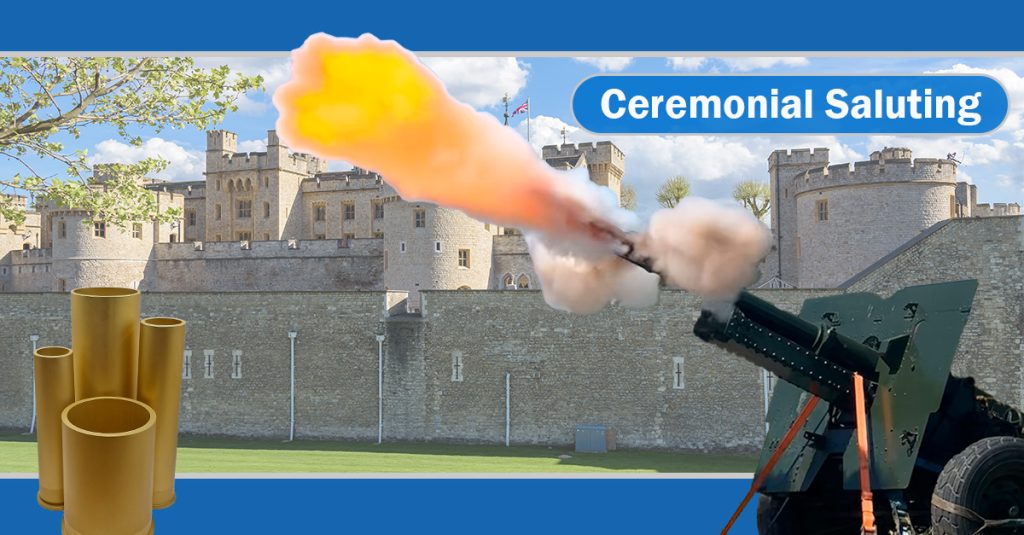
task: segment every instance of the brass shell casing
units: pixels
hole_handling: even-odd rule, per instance
[[[62,531],[67,535],[146,535],[153,532],[152,499],[156,413],[148,406],[136,400],[118,397],[96,397],[78,401],[67,407],[62,414],[62,426],[65,498]]]
[[[145,318],[141,321],[139,362],[138,400],[150,406],[157,413],[153,501],[153,508],[166,508],[175,502],[174,488],[177,441],[179,421],[180,392],[186,327],[185,320],[166,317]]]
[[[38,502],[43,508],[50,510],[62,510],[64,502],[61,415],[65,408],[74,402],[73,352],[67,347],[49,346],[37,348],[34,354],[34,371],[36,398],[37,439],[39,483]]]
[[[72,349],[75,355],[74,364],[75,399],[80,400],[93,397],[108,396],[135,398],[137,394],[140,301],[140,291],[131,289],[98,287],[74,289],[71,293],[71,311]]]

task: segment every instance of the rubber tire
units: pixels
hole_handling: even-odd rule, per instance
[[[991,437],[977,441],[949,461],[940,474],[934,492],[936,496],[985,516],[985,505],[979,502],[982,493],[992,477],[999,477],[1001,472],[1008,472],[1005,476],[1022,491],[1011,498],[1020,510],[1018,517],[1024,516],[1024,474],[1024,439],[1012,437]],[[932,505],[932,535],[972,535],[981,528],[981,523],[938,508]],[[1001,535],[1016,534],[1024,534],[1024,528],[990,530]],[[1004,519],[1008,517],[993,515],[990,520]]]

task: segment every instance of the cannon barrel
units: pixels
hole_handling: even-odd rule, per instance
[[[857,372],[869,380],[877,379],[876,367],[882,355],[865,345],[841,334],[824,317],[821,324],[816,325],[780,309],[744,290],[735,302],[730,316],[726,318],[705,309],[694,326],[694,334],[703,340],[721,347],[771,371],[781,378],[807,391],[833,402],[848,403],[852,389],[852,373]]]

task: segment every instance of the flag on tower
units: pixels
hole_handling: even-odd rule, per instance
[[[514,110],[512,114],[513,117],[521,113],[526,113],[529,109],[529,99],[523,103]]]

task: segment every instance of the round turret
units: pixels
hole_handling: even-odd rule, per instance
[[[799,286],[826,288],[839,285],[938,222],[955,216],[956,164],[950,160],[919,158],[911,161],[911,150],[902,148],[888,148],[872,153],[870,161],[816,168],[797,174],[792,180],[790,191],[795,191],[796,223],[796,248]]]
[[[472,219],[460,211],[444,208],[428,203],[415,203],[396,200],[384,204],[384,241],[385,259],[384,286],[390,290],[409,291],[410,307],[419,307],[419,290],[436,289],[488,289],[490,281],[493,234],[497,227]]]

